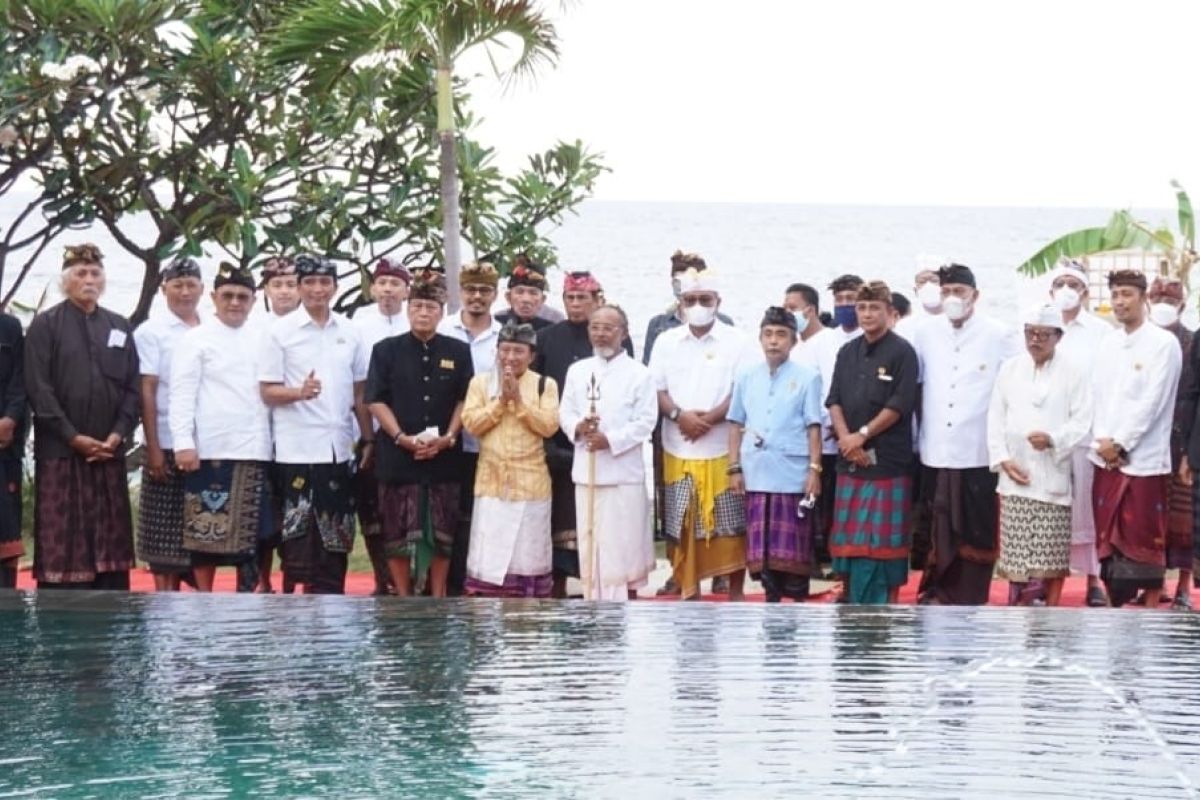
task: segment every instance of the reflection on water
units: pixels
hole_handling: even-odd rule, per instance
[[[289,796],[648,796],[767,797],[799,791],[819,797],[995,796],[1192,797],[1200,780],[1200,626],[1195,616],[1049,609],[856,608],[648,603],[611,605],[213,595],[43,595],[0,596],[0,707],[4,708],[4,749],[0,756],[0,797]]]

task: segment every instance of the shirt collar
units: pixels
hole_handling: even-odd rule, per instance
[[[309,326],[313,327],[317,327],[315,322],[306,308],[302,304],[294,311],[281,319],[291,320],[296,327],[300,328]],[[339,315],[331,309],[329,313],[329,318],[325,327],[337,327],[339,323]]]
[[[471,332],[464,322],[461,311],[451,317],[451,326],[469,336]],[[476,340],[483,338],[487,338],[489,334],[496,334],[502,329],[502,325],[493,314],[490,320],[490,325],[487,330],[476,337]]]

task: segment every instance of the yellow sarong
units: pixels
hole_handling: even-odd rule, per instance
[[[690,475],[695,487],[695,502],[691,504],[680,533],[679,545],[675,547],[672,562],[675,581],[680,588],[682,599],[699,595],[700,581],[711,577],[735,572],[745,568],[745,535],[712,537],[715,526],[715,498],[729,489],[729,479],[726,472],[729,462],[727,456],[701,460],[682,459],[663,453],[663,485],[670,485]],[[697,542],[692,517],[698,510],[701,515],[701,529],[705,532],[703,540]]]

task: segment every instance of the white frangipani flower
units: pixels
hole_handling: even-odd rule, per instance
[[[156,27],[155,34],[162,43],[169,48],[184,53],[189,53],[197,36],[189,24],[182,20],[171,20]]]
[[[42,75],[56,81],[65,82],[73,81],[79,75],[84,73],[93,74],[100,72],[100,64],[93,59],[84,55],[73,55],[64,60],[61,64],[50,62],[42,63],[40,70]]]

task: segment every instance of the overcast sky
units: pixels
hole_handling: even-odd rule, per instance
[[[558,22],[563,57],[557,68],[502,94],[489,76],[472,81],[477,110],[486,118],[480,136],[503,152],[505,165],[560,138],[580,138],[605,155],[614,172],[602,179],[596,197],[609,200],[699,201],[1038,206],[1174,207],[1169,181],[1176,177],[1200,197],[1200,65],[1191,40],[1200,28],[1200,4],[1191,0],[1126,2],[1049,0],[968,1],[800,0],[579,0],[564,12],[547,2]]]

